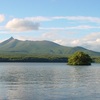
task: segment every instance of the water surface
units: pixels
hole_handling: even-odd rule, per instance
[[[0,63],[0,100],[100,100],[100,64],[93,64],[90,66],[69,66],[65,63]]]

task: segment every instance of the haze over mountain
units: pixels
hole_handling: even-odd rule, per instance
[[[82,51],[89,54],[91,56],[100,56],[100,52],[96,52],[86,49],[82,47],[76,46],[78,47],[71,47],[63,46],[53,42],[44,40],[45,41],[31,41],[25,40],[27,41],[23,41],[16,39],[15,39],[12,37],[6,40],[1,43],[0,44],[0,54],[28,54],[35,55],[33,54],[37,55],[41,54],[44,55],[46,54],[51,55],[55,55],[68,56],[72,54],[77,51]]]

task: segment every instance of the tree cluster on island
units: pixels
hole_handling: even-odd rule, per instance
[[[90,56],[87,54],[83,52],[79,51],[77,52],[76,52],[71,56],[69,57],[68,61],[68,65],[91,65],[92,60]]]

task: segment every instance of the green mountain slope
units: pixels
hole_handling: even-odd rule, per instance
[[[31,41],[25,40],[27,41],[22,41],[15,39],[12,37],[7,40],[1,43],[0,44],[0,54],[20,54],[35,55],[33,54],[38,55],[40,54],[45,55],[57,55],[64,56],[68,56],[77,51],[82,51],[89,54],[91,56],[100,56],[100,52],[96,52],[89,50],[86,49],[82,47],[69,47],[60,45],[50,41]]]

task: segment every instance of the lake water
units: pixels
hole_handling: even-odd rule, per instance
[[[0,63],[0,100],[100,100],[100,64],[93,64],[90,66],[69,66],[65,63]]]

